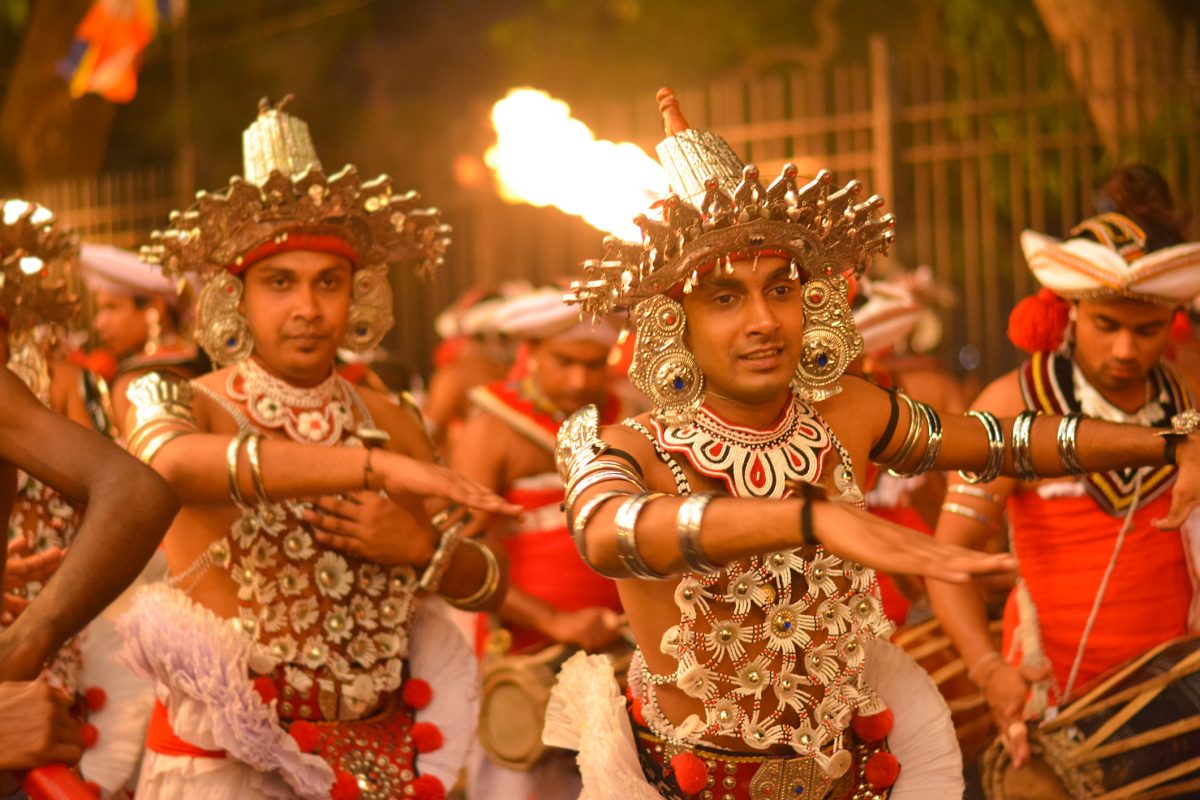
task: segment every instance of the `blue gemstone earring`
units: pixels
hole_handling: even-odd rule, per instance
[[[800,355],[793,382],[794,387],[811,401],[816,402],[833,396],[841,391],[840,378],[849,366],[862,352],[863,342],[854,322],[848,299],[848,282],[842,275],[810,280],[803,288],[803,298],[805,325]]]
[[[692,353],[685,345],[686,318],[682,305],[662,294],[640,302],[635,308],[632,315],[636,331],[635,351],[629,373],[630,382],[651,400],[655,418],[669,425],[680,425],[691,421],[703,401],[704,379]]]

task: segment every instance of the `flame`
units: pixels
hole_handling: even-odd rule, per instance
[[[553,206],[569,214],[580,217],[594,227],[629,240],[640,240],[641,232],[630,220],[668,192],[668,176],[658,162],[633,143],[598,140],[584,123],[571,117],[569,105],[533,88],[517,88],[493,105],[491,117],[498,141],[485,153],[485,163],[493,170],[498,191],[507,202],[521,202],[540,207]]]

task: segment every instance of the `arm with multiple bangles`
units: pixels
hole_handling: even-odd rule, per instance
[[[144,394],[130,412],[129,450],[150,464],[174,486],[184,504],[203,506],[276,502],[292,498],[320,498],[308,516],[322,542],[383,564],[409,563],[424,570],[420,585],[468,608],[487,607],[502,596],[505,572],[489,548],[459,538],[461,511],[445,511],[429,516],[426,499],[493,513],[514,514],[520,511],[479,485],[425,459],[385,449],[310,445],[245,432],[236,436],[204,432],[201,402],[180,379],[159,375],[140,387]],[[411,443],[413,437],[399,434],[398,439]],[[397,420],[404,413],[393,406]],[[397,427],[381,418],[383,427]],[[398,536],[397,531],[419,534]]]
[[[824,501],[815,495],[779,501],[718,497],[705,500],[680,497],[645,439],[625,428],[613,427],[598,434],[590,445],[592,456],[559,463],[567,486],[567,517],[581,555],[595,570],[614,578],[661,578],[687,570],[710,571],[735,559],[818,542],[832,553],[877,568],[964,583],[972,575],[1015,570],[1015,560],[1006,555],[987,555],[912,532],[870,516],[848,505]],[[872,459],[904,476],[931,470],[959,470],[969,484],[988,484],[1001,476],[1054,477],[1126,466],[1156,466],[1178,459],[1182,465],[1171,512],[1161,525],[1177,525],[1200,498],[1200,453],[1189,437],[1163,438],[1150,429],[1091,420],[1023,414],[1001,419],[985,411],[944,417],[931,407],[856,380],[853,391],[830,402],[849,402],[864,426],[880,421],[873,435]],[[806,513],[812,521],[807,532],[802,529]]]

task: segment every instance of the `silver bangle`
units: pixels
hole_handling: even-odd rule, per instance
[[[947,494],[957,494],[977,498],[998,505],[1002,503],[1003,499],[999,494],[974,486],[959,484],[955,484],[947,487]]]
[[[568,521],[572,538],[580,557],[588,567],[602,576],[613,579],[626,578],[625,574],[618,574],[606,572],[598,567],[588,558],[585,535],[586,527],[591,518],[600,508],[606,502],[620,496],[629,497],[627,492],[610,491],[600,493],[588,500],[574,517]]]
[[[599,484],[614,481],[627,482],[642,490],[646,488],[644,482],[636,474],[629,470],[615,466],[610,469],[594,470],[572,482],[567,488],[564,503],[568,508],[573,506],[578,497],[591,488]]]
[[[1004,455],[1004,446],[1003,429],[995,415],[985,411],[976,411],[972,410],[966,415],[978,419],[983,426],[988,437],[988,456],[983,471],[978,473],[962,470],[958,473],[962,479],[971,484],[989,483],[995,480],[1000,474],[1003,467]]]
[[[995,524],[993,520],[985,514],[967,506],[948,501],[942,504],[941,511],[960,515],[987,527],[991,528],[995,528]]]
[[[677,538],[683,561],[693,571],[704,574],[710,574],[718,571],[722,568],[708,560],[701,547],[699,540],[703,516],[709,503],[715,495],[714,493],[702,493],[689,496],[680,504],[677,514]]]
[[[904,393],[896,395],[905,403],[910,413],[910,423],[902,444],[893,458],[889,459],[889,472],[900,477],[914,473],[905,473],[900,471],[911,456],[919,438],[921,426],[921,415],[918,411],[916,403]]]
[[[1014,471],[1019,479],[1026,482],[1032,482],[1038,480],[1039,476],[1036,472],[1031,453],[1031,432],[1033,421],[1039,413],[1035,411],[1027,410],[1017,415],[1013,423],[1012,434],[1012,459]]]
[[[635,577],[646,579],[664,579],[670,576],[658,572],[649,567],[638,552],[636,540],[636,523],[645,506],[650,500],[665,496],[661,493],[640,493],[631,497],[622,503],[616,514],[615,521],[618,554],[627,571]]]
[[[932,469],[940,453],[943,430],[940,415],[932,406],[922,403],[918,403],[924,414],[929,428],[929,437],[925,454],[917,469],[917,474],[922,474]]]
[[[443,533],[429,563],[419,578],[418,586],[421,590],[432,593],[437,592],[443,577],[450,565],[454,551],[458,548],[462,541],[455,529],[450,529]]]
[[[928,431],[926,446],[922,458],[911,472],[902,473],[895,469],[889,469],[889,473],[896,477],[911,477],[921,475],[931,470],[940,453],[941,443],[943,430],[940,416],[936,410],[927,404],[917,401],[910,401],[911,406],[915,406],[915,410],[919,410],[925,421]]]
[[[1069,475],[1082,476],[1088,474],[1079,461],[1077,446],[1077,431],[1082,415],[1078,413],[1072,413],[1063,417],[1059,424],[1057,434],[1057,445],[1060,461],[1063,468]]]
[[[250,434],[246,432],[242,432],[230,441],[226,451],[226,456],[230,494],[231,498],[236,506],[243,508],[247,506],[238,481],[238,472],[240,452],[243,444],[249,438]]]

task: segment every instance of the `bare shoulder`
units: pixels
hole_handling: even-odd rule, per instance
[[[371,416],[376,427],[385,431],[392,437],[387,449],[427,461],[434,460],[434,452],[429,442],[423,421],[415,410],[398,401],[392,396],[367,387],[356,386],[352,389],[357,393]]]
[[[999,377],[986,386],[980,394],[969,404],[972,409],[987,411],[1000,416],[1014,416],[1027,408],[1021,389],[1019,371],[1014,370]]]

